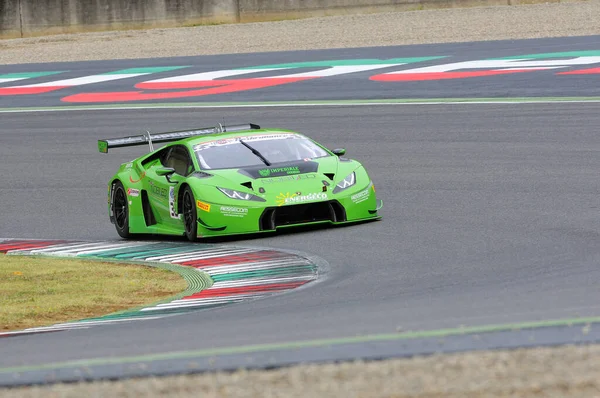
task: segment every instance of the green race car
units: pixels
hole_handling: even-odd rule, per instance
[[[360,162],[342,157],[345,153],[344,149],[329,150],[305,136],[293,131],[277,129],[262,129],[256,124],[248,124],[151,134],[102,140],[97,141],[99,151],[106,154],[110,148],[149,144],[150,153],[122,165],[108,183],[108,208],[110,220],[121,237],[128,238],[135,234],[185,235],[191,241],[206,237],[267,232],[286,227],[311,224],[340,224],[379,219],[378,211],[382,206],[382,201],[377,199],[373,183]],[[172,142],[154,151],[153,142]]]

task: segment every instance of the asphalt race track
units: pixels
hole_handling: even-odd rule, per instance
[[[293,233],[235,241],[239,243],[308,252],[329,261],[328,271],[318,283],[272,298],[138,324],[126,324],[46,334],[11,337],[0,340],[0,368],[86,358],[118,356],[395,332],[399,328],[417,330],[600,315],[600,134],[600,105],[596,103],[544,103],[536,104],[463,104],[191,109],[110,110],[0,114],[1,201],[0,237],[107,240],[118,238],[106,214],[106,182],[119,164],[145,152],[146,148],[121,149],[105,155],[97,153],[96,139],[125,135],[151,127],[155,131],[208,126],[224,120],[228,123],[249,122],[301,131],[331,147],[346,147],[348,155],[364,162],[384,203],[382,221],[348,227]],[[496,92],[503,91],[497,84],[505,84],[508,92],[539,83],[534,76],[493,82]],[[591,76],[587,86],[580,79],[567,89],[572,96],[585,85],[585,96],[598,95],[597,77]],[[517,53],[536,53],[536,41],[510,42]],[[347,98],[360,98],[360,92],[349,93]],[[546,95],[538,86],[535,95]],[[487,47],[492,54],[494,42]]]

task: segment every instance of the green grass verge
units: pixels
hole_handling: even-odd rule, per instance
[[[7,331],[39,326],[43,326],[78,319],[94,317],[158,302],[174,296],[181,296],[183,292],[188,290],[189,281],[171,269],[165,269],[135,264],[128,264],[72,259],[25,256],[0,255],[0,327],[0,331]]]

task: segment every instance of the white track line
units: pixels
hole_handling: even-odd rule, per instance
[[[391,102],[383,100],[382,101],[367,103],[348,103],[342,102],[320,103],[290,103],[268,104],[190,104],[183,104],[179,106],[166,105],[132,106],[92,107],[77,106],[61,108],[29,109],[0,109],[0,113],[29,113],[83,111],[122,110],[174,109],[172,110],[205,108],[209,109],[226,108],[261,108],[284,107],[312,107],[335,106],[387,106],[394,105],[398,106],[415,105],[482,105],[491,104],[500,105],[537,104],[581,103],[600,103],[600,99],[580,100],[576,99],[554,100],[511,100],[513,101],[498,99],[500,100],[478,101],[438,101],[406,102]]]

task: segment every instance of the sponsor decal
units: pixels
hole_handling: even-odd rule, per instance
[[[369,188],[366,189],[355,194],[350,197],[353,202],[358,204],[368,199],[370,195]]]
[[[328,198],[326,193],[321,192],[319,193],[311,193],[303,195],[299,192],[291,194],[289,192],[285,193],[280,193],[276,198],[276,202],[278,206],[303,203],[324,200]]]
[[[199,200],[198,199],[196,203],[198,208],[206,212],[210,212],[210,209],[211,205],[207,203],[203,202]]]
[[[275,183],[286,182],[304,180],[313,179],[317,178],[315,174],[300,174],[298,175],[292,175],[288,176],[276,177],[266,178],[261,180],[262,183]],[[260,175],[260,170],[259,173]]]
[[[130,188],[128,188],[127,191],[128,196],[137,197],[139,196],[140,192],[138,189]]]
[[[299,174],[300,172],[300,168],[296,166],[290,166],[288,167],[283,167],[267,169],[262,169],[258,170],[259,175],[263,177],[267,177],[273,174],[277,175],[278,174]]]
[[[169,207],[170,217],[174,219],[180,219],[181,215],[176,213],[176,205],[175,188],[170,186],[169,191]]]
[[[241,136],[228,138],[205,142],[194,146],[194,151],[201,151],[209,148],[234,144],[242,140],[245,142],[257,141],[270,140],[293,139],[299,139],[306,138],[298,134],[263,134],[261,135]]]
[[[268,134],[254,135],[242,137],[237,138],[243,138],[244,141],[257,141],[270,140],[293,139],[299,139],[306,138],[298,134],[286,133],[284,134]]]
[[[234,217],[245,217],[248,213],[248,209],[246,208],[239,207],[225,206],[221,206],[220,209],[221,213],[225,216]]]
[[[133,164],[134,163],[130,162],[125,164],[125,169],[129,169],[132,168]]]
[[[304,162],[306,161],[295,161],[282,164],[278,167],[274,167],[256,166],[239,169],[239,173],[240,173],[255,179],[262,178],[280,177],[292,175],[314,173],[318,171],[319,163],[312,161]],[[311,176],[306,178],[312,178]]]

